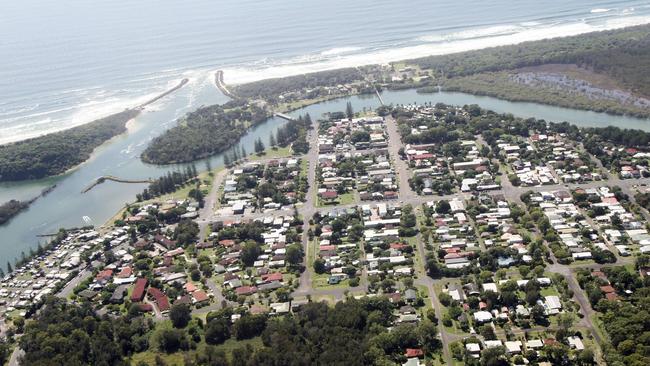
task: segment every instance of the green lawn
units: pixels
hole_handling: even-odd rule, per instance
[[[339,288],[349,288],[349,280],[347,279],[342,281],[336,285],[332,285],[328,284],[328,280],[330,276],[329,274],[314,274],[312,277],[312,287],[315,289],[321,289],[326,288],[330,289]]]
[[[554,286],[549,286],[547,287],[541,288],[540,294],[542,295],[540,296],[560,296],[559,292],[557,290]]]
[[[262,155],[252,154],[247,157],[251,161],[255,161],[265,159],[279,158],[290,157],[292,156],[292,152],[290,146],[284,147],[278,147],[275,149],[271,148],[267,148]]]
[[[346,205],[355,203],[356,201],[354,192],[350,192],[339,195],[336,201],[324,202],[320,199],[320,197],[317,198],[317,206],[320,207],[324,207],[340,205]]]

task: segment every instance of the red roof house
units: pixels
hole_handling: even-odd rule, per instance
[[[422,357],[424,354],[422,350],[422,349],[415,348],[417,349],[409,348],[408,348],[407,347],[405,356],[408,358],[418,357]]]
[[[170,310],[170,305],[169,300],[167,297],[161,290],[154,287],[150,287],[147,292],[148,292],[148,294],[152,296],[158,307],[158,308],[161,312],[165,312]]]
[[[278,272],[276,272],[267,274],[261,276],[263,281],[266,282],[278,281],[282,281],[283,280],[283,276],[282,273]]]
[[[241,286],[243,287],[238,287],[235,291],[237,295],[249,295],[255,293],[257,290],[258,289],[254,286]]]
[[[145,292],[144,292],[148,282],[146,278],[138,278],[135,283],[133,291],[131,295],[131,301],[134,302],[138,302],[142,301]]]
[[[192,293],[192,297],[193,297],[195,303],[201,303],[209,300],[209,298],[207,294],[202,290],[197,290]]]

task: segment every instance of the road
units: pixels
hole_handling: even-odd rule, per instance
[[[435,280],[434,280],[426,274],[425,264],[426,256],[424,245],[421,234],[418,232],[417,249],[420,260],[420,267],[418,272],[424,275],[418,277],[414,282],[417,285],[421,285],[426,287],[437,319],[442,321],[443,317],[442,308],[434,287]],[[438,325],[443,351],[443,356],[447,365],[453,365],[452,356],[448,345],[453,342],[452,335],[445,330],[440,322]]]
[[[69,282],[66,285],[63,289],[56,294],[57,297],[66,299],[72,294],[74,289],[82,282],[91,276],[92,276],[92,271],[85,267],[82,271]]]
[[[399,187],[399,199],[406,201],[414,199],[418,197],[416,193],[410,188],[409,179],[411,176],[407,162],[402,159],[399,153],[399,151],[402,146],[400,133],[399,134],[396,120],[390,116],[386,116],[386,128],[389,138],[388,150],[393,162],[393,166],[397,175],[397,179]]]
[[[311,270],[311,263],[307,263],[310,255],[310,251],[315,249],[311,247],[308,232],[310,226],[309,222],[316,211],[315,208],[317,204],[316,191],[317,193],[316,174],[316,168],[318,164],[318,130],[319,126],[318,122],[314,122],[313,127],[308,133],[307,138],[310,146],[308,154],[302,157],[308,161],[308,170],[307,174],[308,186],[308,190],[305,197],[305,201],[298,211],[303,220],[302,242],[304,256],[303,257],[303,270],[299,279],[299,286],[295,292],[301,294],[306,294],[312,289]]]
[[[10,366],[20,366],[19,359],[24,355],[24,351],[17,346],[16,347],[11,355],[11,356],[7,365]]]

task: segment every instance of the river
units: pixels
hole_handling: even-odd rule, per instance
[[[142,191],[144,184],[124,184],[109,182],[103,183],[84,195],[80,191],[100,175],[111,175],[132,179],[158,177],[177,166],[156,166],[142,163],[138,157],[151,139],[175,124],[177,119],[197,106],[224,102],[228,99],[217,90],[208,77],[199,88],[185,88],[157,102],[136,118],[128,132],[113,139],[96,150],[91,159],[67,174],[56,178],[25,182],[0,184],[0,202],[13,198],[24,199],[35,196],[44,188],[54,184],[58,185],[52,192],[37,201],[26,211],[18,215],[8,224],[0,227],[0,264],[18,258],[23,250],[27,252],[38,244],[38,234],[51,233],[62,227],[74,227],[88,224],[101,225],[127,203],[133,201],[136,194]],[[430,94],[419,94],[414,90],[384,91],[381,96],[387,104],[399,104],[437,102],[458,105],[473,104],[502,113],[511,113],[517,116],[541,118],[550,121],[566,121],[581,126],[600,126],[613,125],[625,128],[636,128],[650,131],[650,123],[646,120],[530,103],[510,102],[489,97],[458,93],[445,92]],[[347,102],[351,101],[356,111],[380,106],[378,99],[372,95],[360,95],[333,100],[313,105],[290,113],[295,116],[306,113],[317,119],[329,111],[343,111]],[[252,129],[240,141],[249,153],[254,150],[253,142],[260,137],[268,144],[269,135],[287,122],[278,118],[272,118]],[[196,162],[197,169],[204,170],[208,159],[213,168],[222,165],[222,153],[211,158]]]

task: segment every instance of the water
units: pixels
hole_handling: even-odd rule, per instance
[[[225,82],[240,82],[255,79],[410,58],[625,26],[650,22],[650,6],[647,1],[593,0],[547,0],[541,5],[539,0],[465,0],[411,1],[407,3],[391,0],[267,0],[179,1],[139,0],[70,0],[50,1],[2,1],[0,8],[0,144],[74,126],[137,104],[175,84],[185,76],[199,82],[216,69],[226,69]]]
[[[175,124],[176,118],[198,107],[227,100],[213,86],[213,71],[224,68],[226,82],[239,82],[347,66],[381,62],[585,32],[650,22],[650,6],[641,1],[586,0],[572,1],[548,0],[542,8],[536,0],[505,1],[436,1],[415,0],[408,3],[381,0],[325,1],[302,0],[222,1],[195,0],[190,2],[105,0],[89,2],[81,0],[42,1],[28,0],[0,4],[0,144],[75,126],[140,103],[176,84],[184,77],[191,79],[187,86],[150,106],[136,119],[129,133],[119,136],[97,150],[92,159],[65,176],[39,181],[0,184],[0,201],[31,198],[50,185],[57,184],[57,188],[0,229],[0,263],[12,260],[38,243],[36,235],[85,224],[82,217],[89,216],[95,225],[101,225],[145,186],[104,183],[83,196],[80,191],[99,176],[108,174],[128,178],[156,177],[174,168],[142,164],[137,158],[150,140]],[[420,95],[412,91],[384,92],[387,103],[438,102],[465,104],[475,103],[499,111],[554,120],[565,120],[584,125],[615,125],[645,129],[647,121],[524,103],[513,103],[455,93]],[[348,99],[357,109],[377,107],[377,99],[361,96],[331,101],[304,109],[315,117],[332,110],[343,110]],[[265,139],[285,121],[274,118],[252,130],[241,142],[251,152],[253,142],[258,136]],[[221,155],[210,159],[213,167],[220,165]]]

